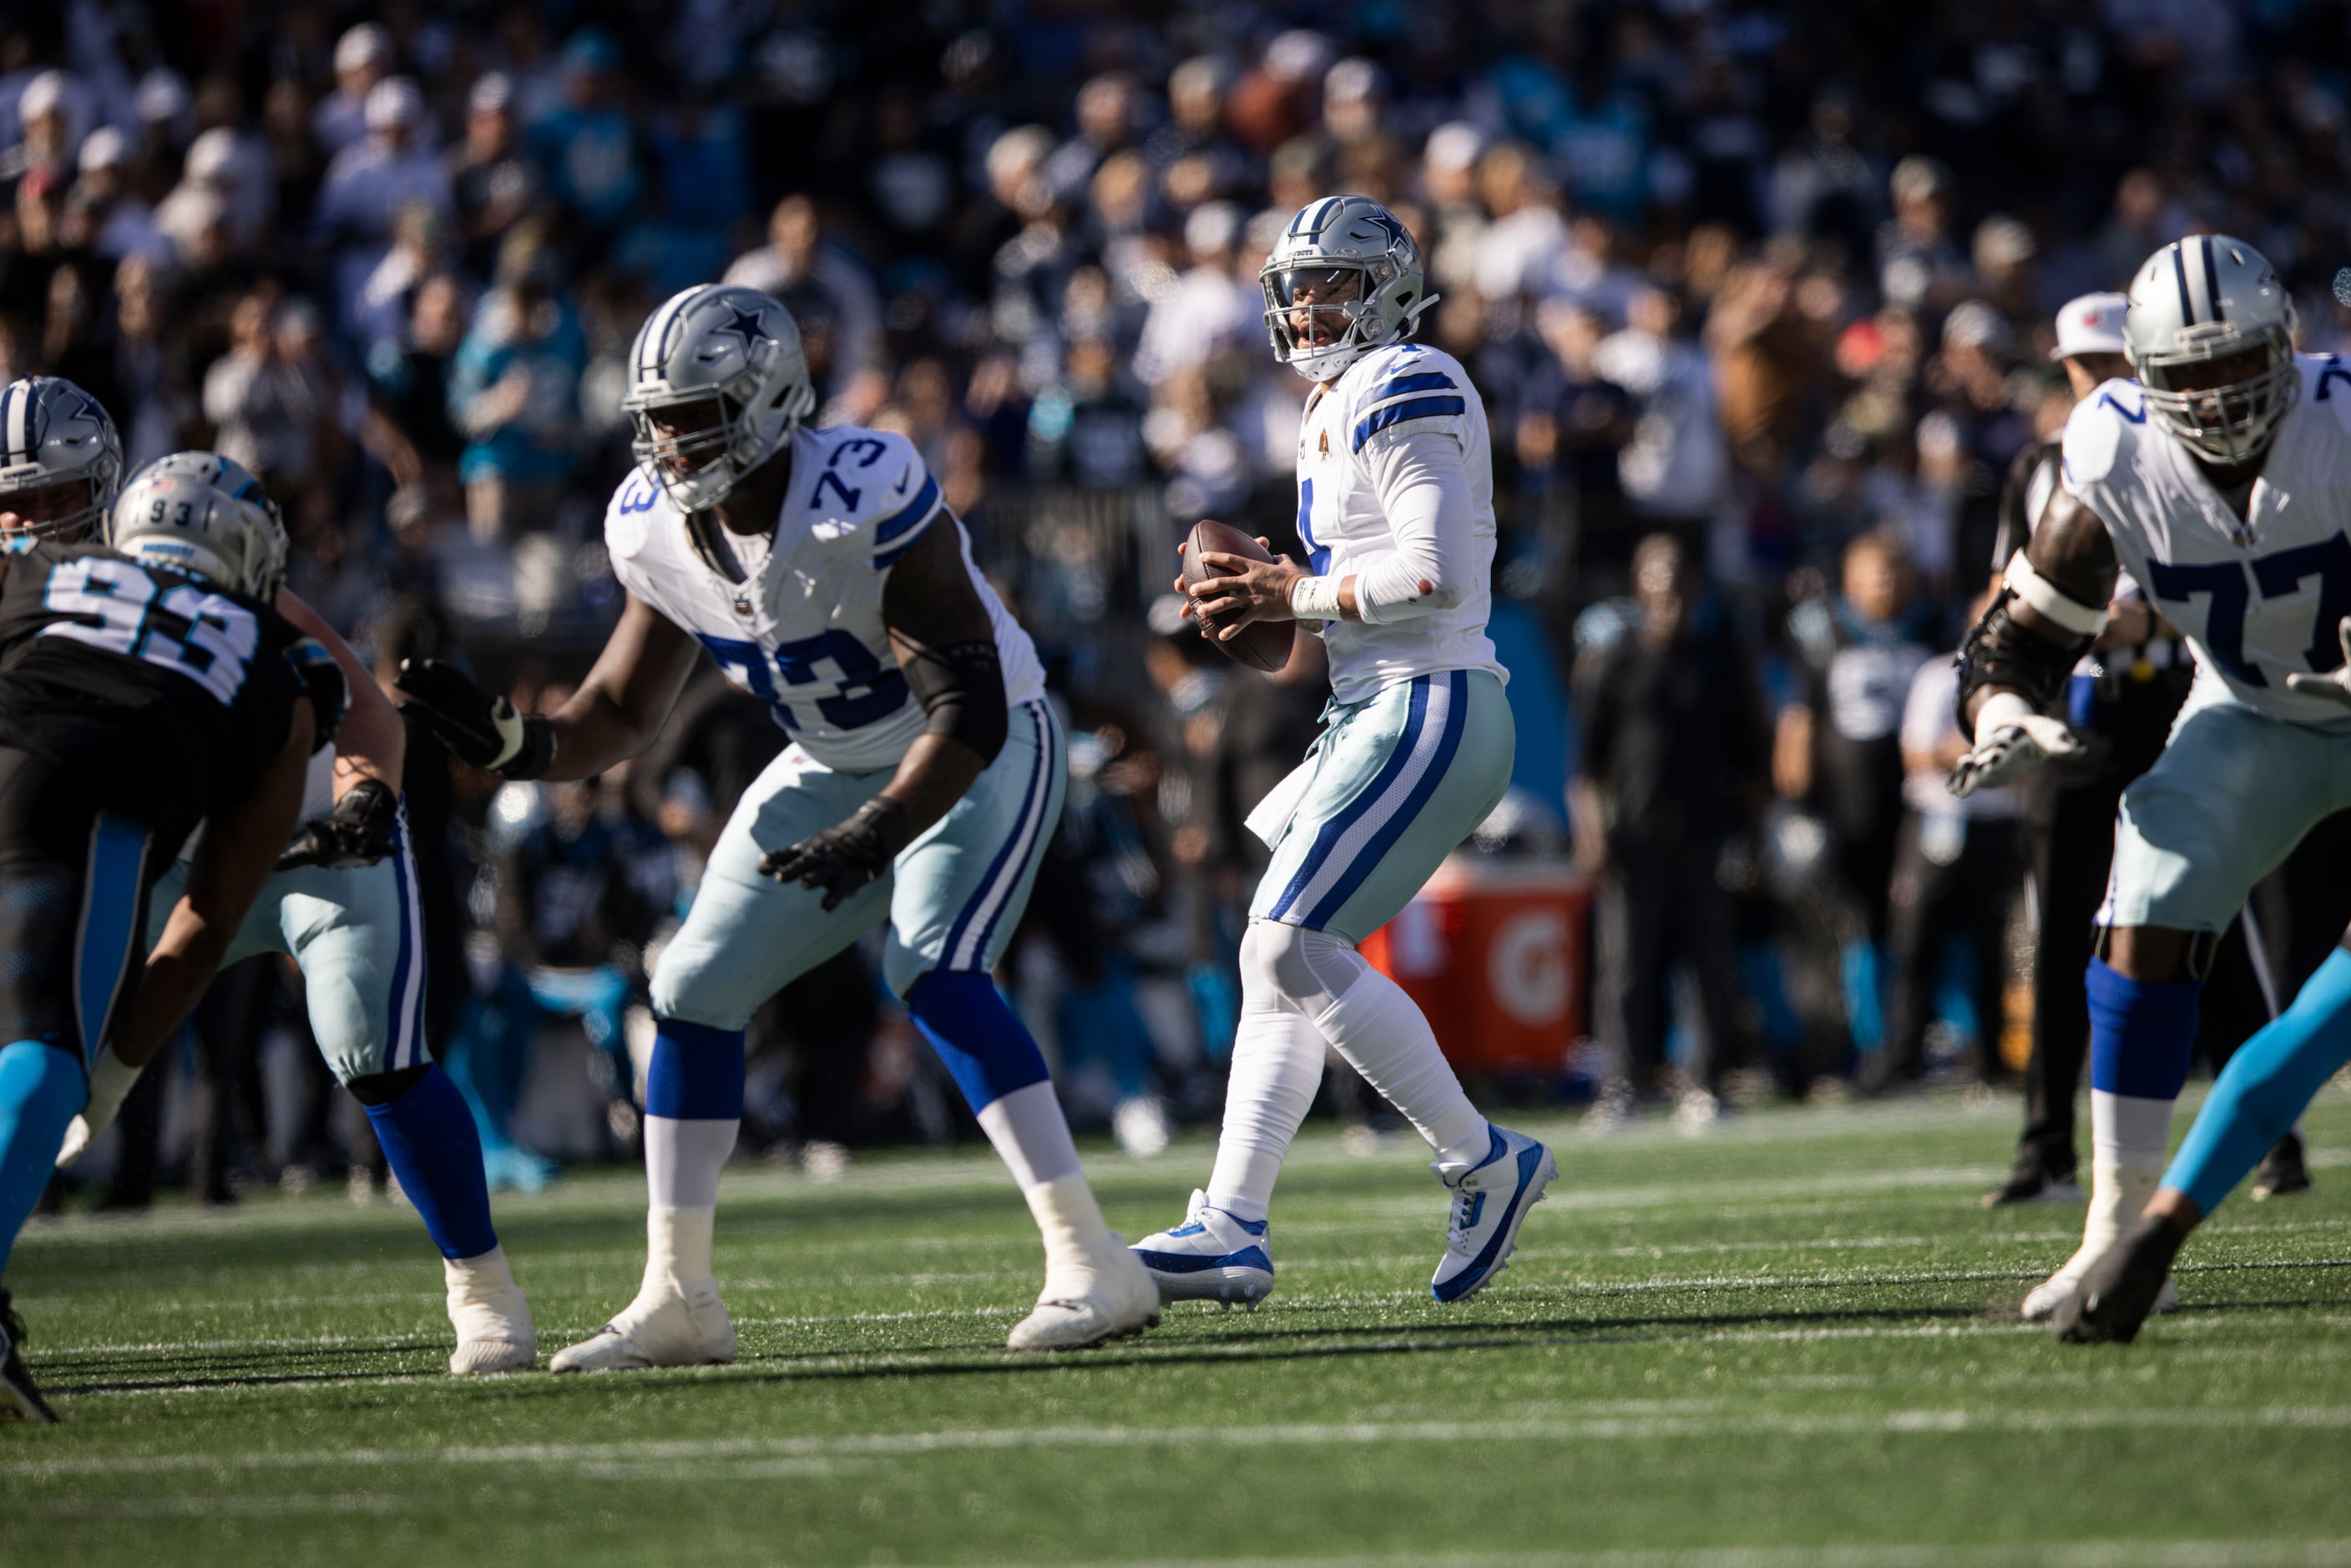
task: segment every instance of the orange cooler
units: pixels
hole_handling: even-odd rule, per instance
[[[1562,1071],[1573,1043],[1587,1031],[1586,936],[1591,908],[1590,884],[1564,862],[1499,861],[1457,856],[1447,862],[1411,904],[1361,946],[1364,958],[1405,988],[1428,1019],[1447,1058],[1464,1071],[1507,1075],[1549,1075]]]

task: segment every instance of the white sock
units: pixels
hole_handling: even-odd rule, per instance
[[[469,1259],[444,1259],[444,1284],[451,1297],[472,1301],[504,1291],[514,1285],[510,1266],[501,1245]]]
[[[650,1115],[644,1121],[643,1131],[650,1205],[656,1207],[707,1207],[715,1206],[720,1171],[735,1147],[740,1119],[688,1120]]]
[[[998,1098],[976,1113],[981,1126],[1024,1193],[1081,1171],[1081,1165],[1063,1113],[1050,1081],[1041,1081]]]
[[[648,1258],[644,1280],[649,1288],[666,1277],[685,1281],[714,1278],[715,1206],[673,1207],[656,1205],[648,1209]]]
[[[1437,1154],[1439,1164],[1465,1168],[1485,1159],[1491,1146],[1488,1122],[1469,1102],[1426,1020],[1404,989],[1350,951],[1362,971],[1313,1022],[1357,1071],[1411,1122]]]
[[[1071,1171],[1056,1178],[1025,1187],[1024,1194],[1039,1228],[1046,1250],[1048,1290],[1051,1291],[1056,1271],[1085,1260],[1092,1254],[1118,1248],[1117,1239],[1112,1234],[1081,1171]]]
[[[1280,1166],[1315,1095],[1323,1072],[1326,1047],[1323,1038],[1294,1003],[1276,996],[1280,1006],[1243,1011],[1239,1019],[1231,1062],[1222,1127],[1207,1190],[1210,1205],[1250,1223],[1265,1221]]]
[[[2174,1102],[2117,1094],[2093,1089],[2091,1096],[2093,1157],[2093,1183],[2081,1256],[2088,1260],[2107,1249],[2136,1219],[2158,1186],[2166,1165]]]

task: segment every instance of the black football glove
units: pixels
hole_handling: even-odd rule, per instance
[[[309,821],[278,859],[274,869],[282,871],[308,866],[343,870],[372,864],[392,855],[397,848],[399,800],[395,792],[379,780],[366,779],[354,786],[337,802],[330,815]]]
[[[782,883],[797,882],[809,889],[824,891],[820,907],[828,912],[888,871],[908,839],[903,805],[885,797],[875,797],[845,821],[784,849],[768,852],[759,862],[760,873]]]
[[[554,742],[551,723],[542,716],[519,714],[506,696],[490,695],[455,664],[436,659],[407,659],[394,679],[394,685],[407,699],[399,704],[400,712],[422,718],[454,753],[471,765],[497,772],[509,779],[527,779],[539,778],[553,760]]]

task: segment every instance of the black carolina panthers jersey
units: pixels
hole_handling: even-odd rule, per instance
[[[172,852],[199,820],[247,788],[285,743],[294,701],[308,691],[292,655],[303,634],[266,604],[162,564],[134,561],[96,546],[45,543],[6,558],[0,590],[0,746],[30,752],[76,770],[106,807],[136,816],[154,827],[158,851]]]

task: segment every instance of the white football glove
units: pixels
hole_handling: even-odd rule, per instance
[[[59,1169],[75,1162],[114,1119],[124,1098],[138,1081],[142,1069],[125,1065],[109,1051],[102,1051],[90,1071],[89,1098],[85,1109],[70,1124],[55,1164]]]
[[[2351,617],[2346,617],[2338,624],[2338,634],[2346,657],[2346,664],[2325,674],[2290,674],[2286,678],[2289,688],[2298,693],[2326,697],[2351,707]]]
[[[2084,750],[2083,743],[2064,721],[2038,714],[2020,695],[2000,691],[1986,700],[1975,719],[1976,747],[1959,760],[1946,784],[1950,795],[1963,799],[1982,789],[1994,788],[2012,781],[2046,759],[2072,757]]]

